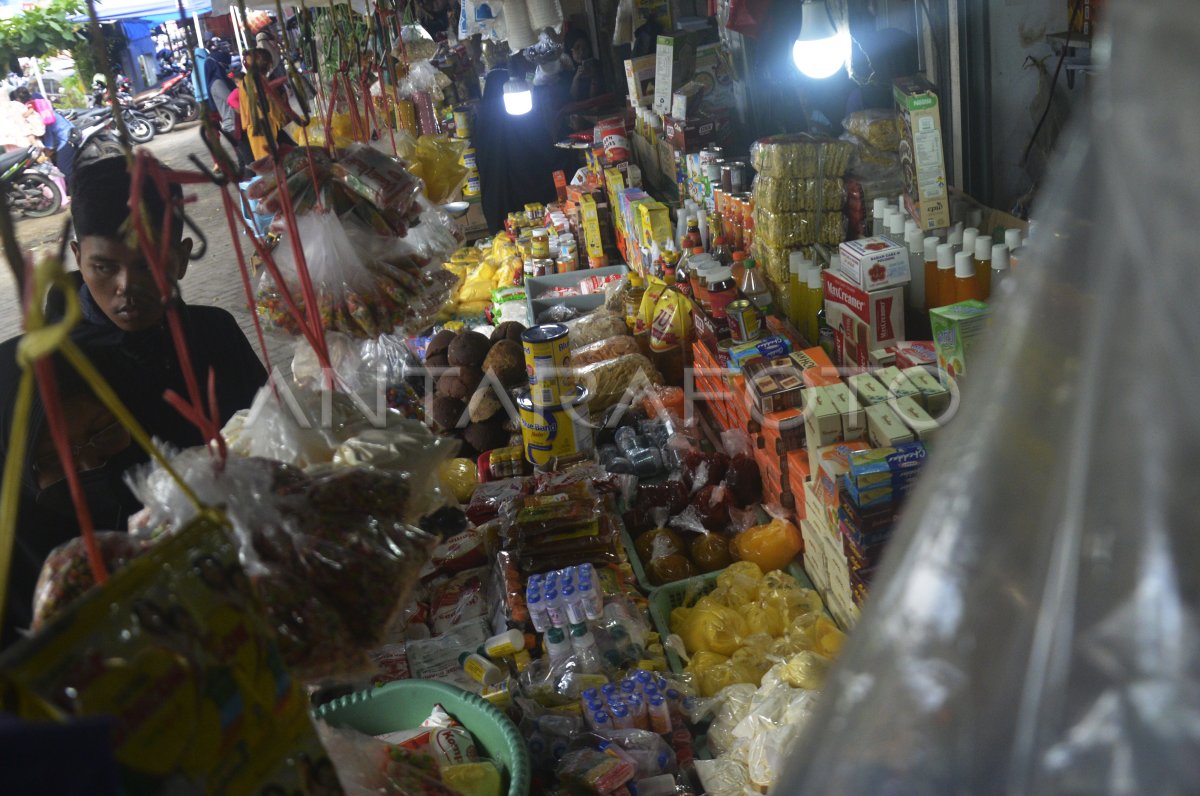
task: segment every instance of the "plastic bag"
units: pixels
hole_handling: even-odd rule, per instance
[[[51,551],[44,562],[34,590],[33,603],[32,629],[35,633],[55,618],[61,611],[93,588],[95,583],[83,539],[79,537],[70,540]],[[140,540],[124,532],[96,532],[95,538],[102,557],[110,574],[122,568],[145,550],[145,544]]]
[[[230,457],[220,467],[204,448],[196,448],[172,456],[172,465],[204,504],[224,507],[239,544],[241,561],[277,632],[282,658],[300,677],[311,680],[370,671],[366,653],[391,639],[417,575],[438,541],[436,537],[402,522],[409,502],[408,474],[364,468],[346,468],[313,477],[276,461]],[[196,509],[165,472],[153,465],[132,477],[131,489],[147,508],[144,533],[171,533],[187,525]]]
[[[440,204],[448,201],[467,179],[468,171],[461,163],[462,156],[468,142],[460,139],[453,139],[443,135],[423,135],[418,138],[410,156],[411,172],[423,181],[425,196],[434,204]]]
[[[322,744],[335,766],[338,779],[346,796],[387,796],[405,794],[419,794],[423,796],[454,796],[459,792],[442,783],[435,763],[429,756],[400,749],[384,741],[348,728],[336,728],[319,720],[315,725]]]
[[[622,315],[602,310],[598,310],[568,322],[572,351],[611,337],[627,334],[627,328]]]
[[[866,109],[851,113],[842,122],[843,128],[875,149],[894,153],[899,146],[901,129],[894,110]]]
[[[733,548],[741,559],[755,563],[764,571],[780,570],[786,567],[803,548],[803,542],[796,526],[784,519],[776,518],[765,524],[751,527],[742,532],[734,539]]]
[[[610,360],[579,368],[576,372],[577,383],[584,384],[588,390],[590,411],[595,415],[619,403],[627,404],[635,400],[640,387],[649,384],[661,384],[661,375],[649,360],[641,354],[626,354]]]
[[[626,354],[636,354],[640,351],[634,338],[624,333],[617,336],[606,338],[578,348],[573,348],[571,358],[572,364],[576,367],[582,367],[613,359]]]
[[[1177,101],[1197,83],[1197,65],[1177,60],[1200,32],[1200,23],[1188,3],[1107,3],[1109,54],[1038,204],[1043,213],[1019,272],[993,292],[996,315],[964,382],[961,409],[943,436],[903,513],[859,622],[805,732],[794,745],[776,793],[833,795],[883,792],[1180,794],[1200,791],[1196,600],[1200,559],[1194,508],[1196,443],[1200,438],[1200,413],[1191,401],[1153,398],[1195,394],[1197,371],[1145,352],[1179,350],[1200,336],[1190,217],[1196,205],[1200,144],[1191,133],[1200,121],[1196,105]],[[1138,362],[1135,388],[1120,368],[1103,367],[1104,362]],[[1140,268],[1138,253],[1153,244],[1157,268]],[[1150,323],[1122,324],[1121,318],[1148,318]],[[1155,91],[1140,90],[1150,75]]]

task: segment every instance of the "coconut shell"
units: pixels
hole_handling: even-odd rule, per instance
[[[445,354],[453,340],[457,337],[456,333],[450,330],[444,329],[433,336],[427,345],[426,350],[426,360],[428,362],[433,357],[440,354]]]
[[[443,431],[448,431],[454,428],[466,409],[466,404],[460,399],[444,395],[440,395],[434,398],[432,406],[432,418],[437,427]]]
[[[474,393],[468,403],[468,411],[472,422],[484,422],[496,415],[502,408],[502,404],[491,385],[485,384]]]
[[[427,357],[425,364],[427,368],[449,368],[449,363],[446,353],[443,351],[433,356]]]
[[[527,375],[523,350],[521,344],[507,339],[502,339],[493,344],[483,364],[483,371],[493,375],[506,389],[517,386],[527,379]]]
[[[493,344],[501,340],[510,340],[519,344],[521,341],[521,334],[526,330],[525,326],[515,321],[507,321],[502,323],[493,330],[490,339]]]
[[[473,422],[463,431],[463,438],[466,443],[480,452],[488,451],[500,447],[506,447],[510,438],[509,434],[504,428],[504,413],[499,413],[487,421],[478,423]]]
[[[477,332],[469,331],[457,336],[450,344],[447,351],[450,366],[471,366],[480,367],[487,355],[491,344],[487,337]]]
[[[478,389],[483,379],[483,371],[477,367],[463,366],[452,368],[441,375],[438,379],[436,387],[439,394],[465,401]]]

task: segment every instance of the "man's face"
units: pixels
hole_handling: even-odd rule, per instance
[[[136,332],[151,328],[161,320],[164,311],[162,297],[149,266],[139,249],[130,248],[119,237],[85,236],[71,244],[84,280],[97,304],[111,321],[123,331]],[[185,239],[171,247],[167,268],[168,277],[173,284],[184,276],[192,241]]]
[[[585,40],[579,39],[573,44],[571,52],[572,57],[576,65],[580,65],[590,57],[590,46]]]

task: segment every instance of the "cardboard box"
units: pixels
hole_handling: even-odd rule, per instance
[[[892,345],[904,338],[904,310],[903,287],[897,286],[868,292],[843,276],[826,270],[823,274],[826,321],[834,331],[836,356],[835,361],[843,367],[868,366],[870,351]]]
[[[714,42],[698,46],[696,50],[694,66],[692,72],[688,77],[689,81],[700,84],[702,88],[699,99],[703,107],[709,109],[734,107],[735,101],[734,91],[735,79],[728,52],[723,43]]]
[[[937,360],[936,355],[936,350],[932,341],[901,341],[894,346],[888,347],[887,351],[893,355],[893,361],[889,363],[902,370],[915,366],[924,365],[935,365]]]
[[[871,237],[840,243],[839,271],[860,287],[870,290],[909,283],[911,277],[907,249],[886,237]]]
[[[656,69],[656,55],[645,55],[635,58],[626,60],[624,64],[630,103],[650,108],[653,104]]]
[[[927,369],[919,365],[902,371],[905,376],[920,392],[920,396],[915,397],[917,402],[927,413],[936,418],[948,408],[951,402],[951,395],[947,388],[931,375]]]
[[[597,205],[593,196],[588,193],[580,197],[581,223],[586,251],[589,257],[603,257],[604,253],[601,235]]]
[[[670,114],[673,94],[674,90],[680,86],[682,75],[675,68],[675,61],[684,43],[685,37],[662,35],[657,37],[655,58],[656,64],[654,86],[653,110],[662,115]]]
[[[895,79],[893,93],[901,126],[900,154],[906,188],[905,201],[909,214],[922,230],[928,231],[948,227],[950,223],[950,208],[941,131],[939,103],[936,88],[923,76],[916,75]]]
[[[722,113],[715,112],[695,115],[694,118],[679,118],[672,114],[664,117],[663,135],[665,140],[675,148],[684,153],[693,153],[708,145],[719,143],[728,136],[729,124],[728,112]]]
[[[673,93],[670,114],[671,119],[685,120],[699,113],[704,87],[700,82],[693,80],[686,83]]]
[[[891,395],[897,398],[914,398],[922,394],[903,374],[897,367],[891,366],[877,369],[873,372],[874,376]]]
[[[969,300],[931,310],[930,315],[939,369],[949,378],[959,378],[966,374],[968,361],[987,326],[991,311],[990,306],[981,301]]]
[[[890,393],[869,373],[860,373],[849,376],[847,380],[847,386],[850,392],[854,395],[865,408],[877,404],[885,403],[890,400]]]
[[[806,388],[803,392],[804,399],[806,444],[813,450],[832,444],[840,439],[841,431],[841,417],[825,392],[826,388],[819,387],[815,388]],[[810,459],[810,470],[816,472],[816,462]]]
[[[868,422],[869,436],[872,443],[878,447],[893,447],[902,443],[915,441],[915,436],[910,428],[906,425],[898,414],[886,402],[866,407],[866,413]]]
[[[893,407],[901,420],[911,429],[917,440],[921,441],[927,444],[936,434],[940,427],[939,423],[932,418],[912,397],[898,398]]]
[[[637,206],[640,245],[648,249],[655,243],[661,246],[673,238],[673,231],[671,227],[669,209],[661,203],[656,201],[650,201]]]
[[[841,420],[842,430],[842,438],[847,441],[859,440],[866,436],[867,428],[866,416],[863,408],[856,395],[849,390],[844,384],[839,383],[826,388],[827,397],[838,411]]]
[[[746,363],[743,370],[746,379],[747,397],[760,416],[788,409],[802,405],[801,397],[804,386],[799,371],[787,355],[780,357],[757,357]]]

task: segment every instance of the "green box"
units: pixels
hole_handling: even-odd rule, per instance
[[[961,378],[966,372],[968,360],[987,326],[991,311],[989,304],[976,300],[969,300],[931,310],[930,317],[939,370],[948,378]]]

